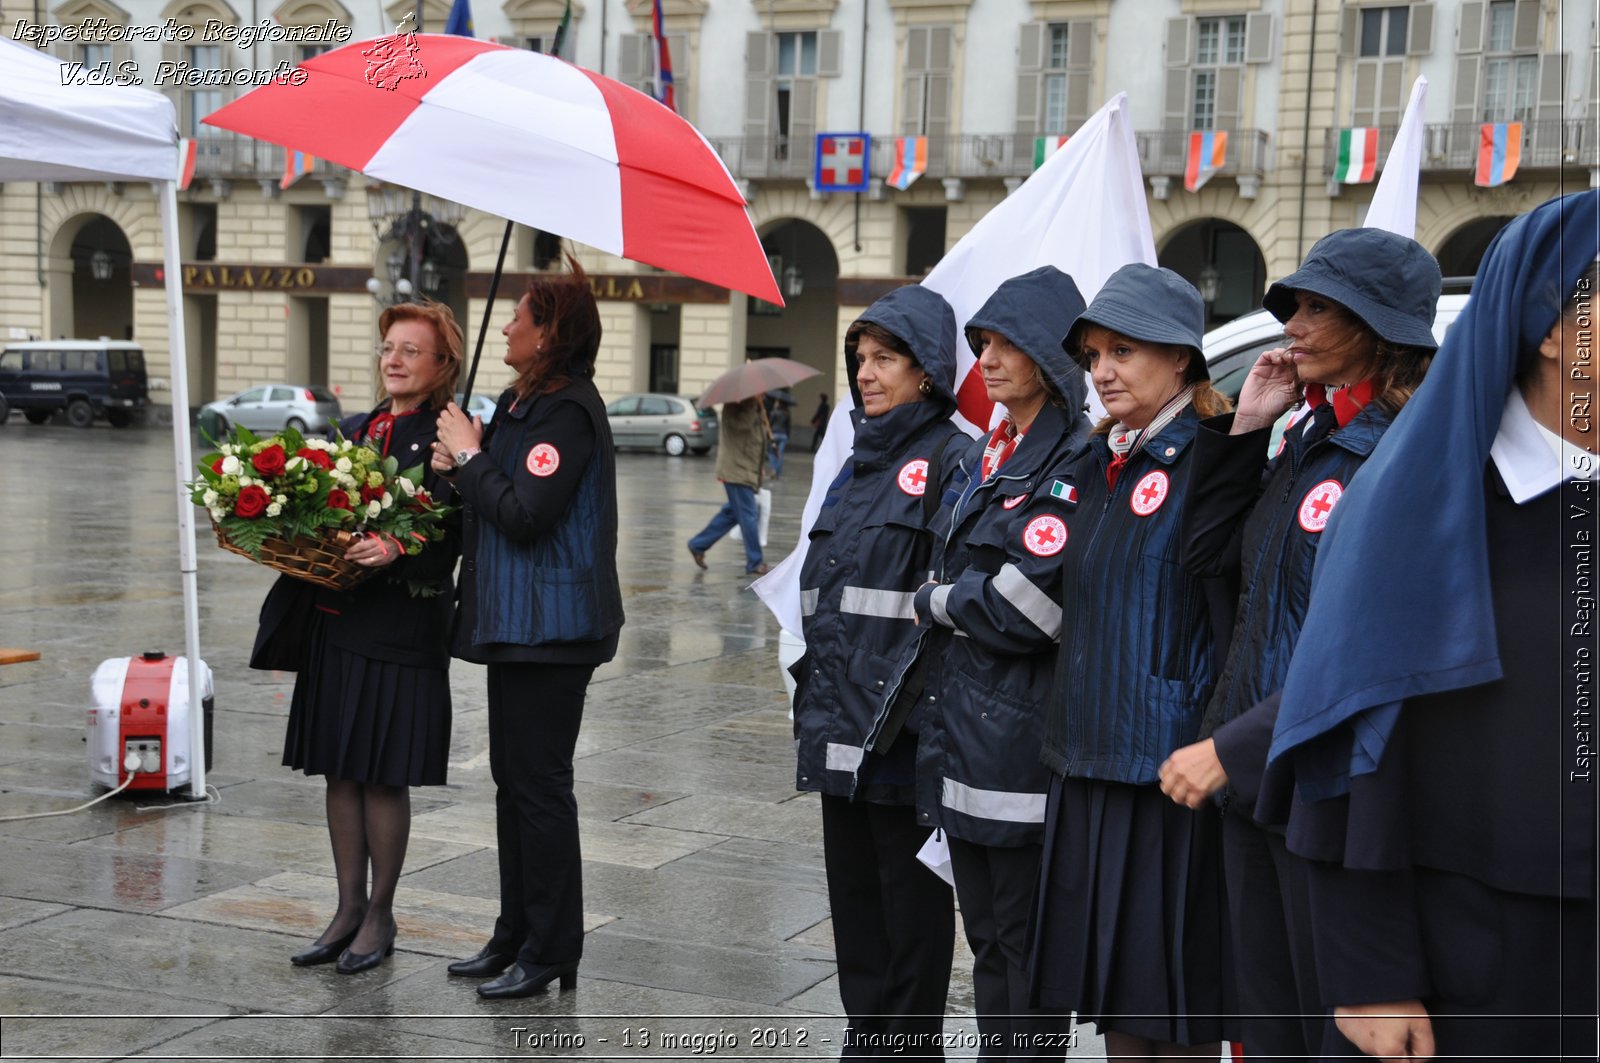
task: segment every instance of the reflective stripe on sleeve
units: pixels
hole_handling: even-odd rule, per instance
[[[825,768],[830,771],[853,772],[859,767],[864,755],[863,747],[831,743],[826,746]]]
[[[800,597],[802,616],[811,616],[815,614],[819,600],[820,588],[802,589]]]
[[[1053,638],[1059,636],[1063,615],[1063,609],[1028,579],[1014,564],[1007,563],[993,579],[994,590],[1043,633]]]
[[[914,592],[869,589],[855,586],[845,586],[842,593],[840,611],[844,613],[894,619],[914,619]]]
[[[952,588],[952,584],[945,584],[935,588],[930,597],[929,607],[935,620],[943,626],[955,627],[947,611],[946,603]]]
[[[1030,823],[1044,823],[1047,795],[1040,793],[1023,793],[980,789],[946,778],[943,782],[941,805],[954,811],[978,818],[1000,821]]]

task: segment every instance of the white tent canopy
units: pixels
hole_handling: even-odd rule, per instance
[[[181,484],[192,475],[187,368],[177,236],[176,197],[178,162],[175,110],[172,102],[160,93],[138,87],[63,85],[62,61],[0,36],[0,181],[85,181],[146,180],[163,184],[160,192],[170,349],[180,568],[183,583],[185,641],[190,691],[201,691],[193,506]],[[205,797],[204,715],[198,704],[191,706],[191,791],[195,797]]]

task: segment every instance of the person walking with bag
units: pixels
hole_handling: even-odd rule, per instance
[[[942,484],[971,440],[953,424],[956,320],[946,300],[930,288],[912,284],[883,296],[847,329],[844,352],[857,412],[853,451],[822,503],[800,572],[806,654],[794,667],[798,790],[821,793],[824,849],[842,1004],[850,1021],[842,1056],[903,1054],[942,1058],[940,1037],[955,943],[951,888],[915,858],[931,829],[918,823],[914,805],[916,734],[896,707],[911,705],[900,660],[920,639],[910,606],[915,589],[927,579],[933,542],[926,526],[938,505]]]
[[[499,914],[490,940],[476,955],[448,966],[450,975],[491,979],[476,988],[484,999],[532,996],[557,979],[563,989],[574,987],[583,947],[582,866],[572,764],[588,685],[596,667],[614,658],[624,617],[616,560],[618,526],[614,448],[603,402],[591,378],[602,334],[597,305],[582,269],[569,257],[569,274],[536,274],[505,328],[507,364],[518,373],[487,428],[452,403],[441,417],[433,468],[451,471],[464,506],[465,539],[453,643],[454,656],[487,666],[490,767],[494,779],[500,885]]]
[[[691,558],[701,570],[707,569],[705,553],[736,526],[740,529],[746,557],[745,571],[747,575],[763,575],[767,572],[759,537],[759,514],[757,498],[767,447],[767,431],[759,396],[722,404],[716,475],[724,487],[728,500],[706,526],[687,542]]]
[[[910,721],[919,731],[916,777],[919,824],[941,828],[948,843],[965,932],[974,955],[974,989],[979,1031],[985,1037],[979,1059],[1061,1058],[1066,1050],[1071,1017],[1037,1012],[1029,1007],[1028,931],[1038,878],[1048,773],[1038,759],[1043,709],[1054,683],[1054,644],[1060,616],[1058,553],[1065,541],[1059,513],[1039,513],[1025,522],[1020,507],[1052,486],[1042,475],[1082,447],[1087,435],[1084,376],[1060,345],[1085,305],[1073,280],[1047,265],[1004,282],[965,327],[990,399],[1007,412],[988,438],[974,441],[960,461],[935,522],[935,579],[919,589],[913,602],[919,624],[929,626],[927,679]]]

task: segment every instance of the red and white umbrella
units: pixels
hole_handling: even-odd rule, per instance
[[[687,121],[649,96],[611,79],[546,55],[465,37],[415,34],[353,43],[306,60],[304,84],[270,82],[206,117],[204,123],[283,145],[379,178],[566,237],[621,257],[694,277],[780,304],[783,300],[742,198],[729,172],[704,137]]]

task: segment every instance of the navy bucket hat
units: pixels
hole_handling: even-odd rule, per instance
[[[1140,263],[1130,263],[1119,268],[1107,280],[1062,342],[1069,354],[1081,363],[1079,343],[1084,326],[1091,324],[1098,325],[1138,341],[1188,347],[1193,351],[1188,372],[1190,381],[1210,379],[1203,352],[1205,310],[1203,298],[1194,286],[1172,270]]]
[[[1414,240],[1381,229],[1355,228],[1336,231],[1317,241],[1298,270],[1270,287],[1262,303],[1280,321],[1287,322],[1297,310],[1296,290],[1324,296],[1346,308],[1382,339],[1395,344],[1436,350],[1439,345],[1431,330],[1443,282],[1437,260]]]

